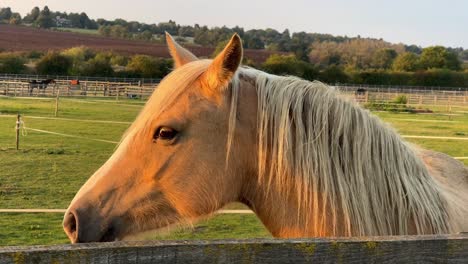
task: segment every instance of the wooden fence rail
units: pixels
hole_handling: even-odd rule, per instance
[[[60,90],[60,96],[69,96],[82,97],[86,96],[97,97],[134,98],[138,98],[142,99],[147,98],[153,93],[156,85],[136,85],[132,83],[118,82],[86,81],[82,81],[77,85],[73,85],[67,80],[57,80],[55,84],[49,84],[46,89],[40,89],[36,88],[32,90],[30,84],[26,82],[0,80],[0,95],[11,96],[55,97]],[[376,88],[368,88],[365,92],[360,94],[356,93],[355,87],[334,87],[340,90],[342,95],[352,98],[360,103],[375,102],[389,102],[402,95],[406,97],[408,105],[447,106],[447,107],[454,106],[468,107],[468,91],[436,91],[416,90],[401,92],[396,92],[396,90],[390,90],[380,91]]]
[[[78,97],[82,96],[101,97],[132,98],[146,98],[150,96],[154,90],[155,86],[140,86],[129,83],[106,82],[88,81],[83,81],[76,85],[72,85],[69,81],[57,80],[55,84],[49,84],[46,89],[31,88],[30,84],[26,82],[10,81],[6,81],[0,80],[0,95],[7,96],[17,96],[48,97],[55,97],[60,90],[60,96],[74,96]]]
[[[464,234],[440,236],[410,236],[322,239],[297,239],[285,240],[267,239],[245,240],[191,241],[161,241],[97,243],[72,245],[17,247],[8,247],[0,248],[0,263],[168,263],[380,263],[468,263],[468,235]]]

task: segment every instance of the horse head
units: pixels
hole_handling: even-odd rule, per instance
[[[231,92],[228,86],[241,63],[243,50],[241,41],[238,35],[234,35],[221,53],[213,60],[199,60],[191,53],[177,44],[168,34],[167,42],[175,64],[175,70],[162,80],[142,111],[123,137],[116,151],[102,167],[96,171],[78,192],[66,212],[63,223],[65,231],[72,242],[110,241],[145,231],[169,226],[178,223],[190,222],[198,218],[212,213],[227,203],[237,200],[241,186],[241,178],[248,174],[243,163],[249,163],[248,155],[240,153],[236,146],[227,144],[229,137],[233,137],[230,132],[230,118]],[[253,140],[244,144],[254,144]],[[227,152],[232,156],[229,160]]]

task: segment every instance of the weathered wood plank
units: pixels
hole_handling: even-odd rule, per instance
[[[468,234],[433,236],[407,236],[355,238],[317,239],[298,239],[286,240],[272,239],[238,240],[196,241],[157,241],[98,243],[71,245],[19,247],[8,247],[0,248],[0,263],[309,263],[313,262],[326,263],[442,263],[468,263]]]

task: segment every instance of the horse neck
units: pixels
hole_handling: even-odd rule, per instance
[[[258,97],[255,76],[250,72],[247,74],[239,74],[239,84],[238,119],[238,123],[241,123],[242,129],[236,127],[236,133],[243,133],[234,137],[249,141],[250,142],[240,142],[240,145],[253,147],[253,151],[244,151],[240,154],[234,156],[244,158],[244,167],[248,169],[242,171],[242,186],[238,201],[247,205],[254,211],[269,231],[276,237],[281,237],[285,238],[311,236],[333,236],[333,229],[326,229],[312,228],[310,222],[310,214],[303,214],[303,205],[299,203],[297,197],[301,195],[293,182],[289,183],[291,189],[286,193],[272,185],[268,178],[261,178],[258,174],[258,158],[257,154],[258,144],[257,140],[258,136],[258,125],[256,117],[258,114]],[[319,211],[315,213],[318,215],[328,213]],[[247,138],[254,139],[251,143]],[[294,180],[294,174],[289,179]],[[331,222],[328,226],[332,226]]]
[[[340,98],[332,91],[320,84],[290,79],[266,78],[260,75],[247,77],[249,85],[241,89],[252,89],[256,91],[257,105],[257,136],[260,140],[262,122],[267,118],[269,123],[263,127],[269,141],[257,144],[259,158],[255,168],[258,173],[248,178],[240,200],[249,205],[257,214],[273,235],[282,237],[346,235],[377,235],[437,233],[447,232],[449,227],[443,207],[446,202],[441,196],[437,185],[430,176],[421,161],[393,130],[371,115],[357,106]],[[292,84],[307,88],[309,94],[292,94],[282,93],[279,89],[295,89]],[[275,112],[283,106],[283,95],[287,98],[289,107],[300,107],[295,109],[285,108],[287,112]],[[301,102],[295,101],[295,96],[306,96],[313,95]],[[261,109],[261,104],[278,104],[267,109]],[[277,120],[285,121],[286,125],[278,127]],[[274,136],[267,133],[279,133],[280,129],[283,134]],[[303,146],[308,146],[306,152],[301,153]],[[299,130],[297,120],[305,131]],[[241,95],[239,103],[246,98]],[[264,89],[277,89],[273,92]],[[259,82],[264,82],[263,86],[259,86]],[[297,141],[302,137],[303,141]]]

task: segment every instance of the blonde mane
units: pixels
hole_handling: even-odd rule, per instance
[[[422,161],[415,154],[409,145],[391,128],[362,108],[338,96],[336,91],[319,82],[310,82],[293,77],[280,77],[249,69],[241,69],[240,72],[253,78],[258,96],[258,168],[259,181],[267,180],[269,189],[273,186],[289,197],[292,187],[299,206],[298,217],[307,219],[305,225],[311,227],[313,233],[319,235],[325,230],[331,230],[335,236],[339,228],[348,236],[373,235],[407,234],[409,229],[414,227],[418,234],[429,233],[448,233],[451,229],[446,201],[442,194],[443,190],[431,177]],[[338,228],[338,222],[345,225]]]

